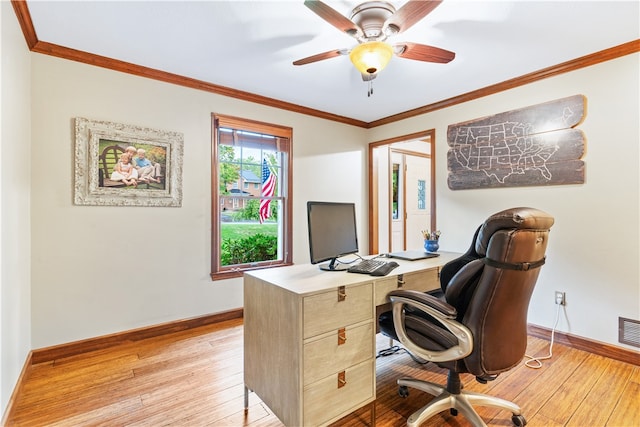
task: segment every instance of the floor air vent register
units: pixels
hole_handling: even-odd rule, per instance
[[[626,318],[619,317],[619,342],[625,344],[631,345],[636,347],[640,347],[640,321]]]

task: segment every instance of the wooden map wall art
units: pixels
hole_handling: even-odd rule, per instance
[[[585,109],[585,98],[582,94],[569,97],[448,126],[447,141],[450,148],[447,155],[448,167],[448,185],[451,190],[505,187],[573,184],[584,184],[584,163],[581,159],[585,150],[585,137],[581,130],[572,128],[583,120]]]

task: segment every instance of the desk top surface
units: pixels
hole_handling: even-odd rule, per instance
[[[245,272],[244,275],[254,277],[298,294],[309,294],[340,286],[351,286],[374,281],[394,278],[401,274],[407,274],[440,267],[461,255],[460,253],[446,252],[439,252],[441,256],[414,261],[386,258],[378,258],[387,261],[395,261],[400,265],[385,276],[373,276],[365,274],[350,273],[345,271],[321,271],[318,265],[306,264],[298,264],[290,266],[257,270]],[[367,260],[372,256],[366,256]]]

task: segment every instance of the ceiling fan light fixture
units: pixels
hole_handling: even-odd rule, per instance
[[[350,53],[350,59],[356,68],[363,74],[372,74],[380,71],[386,67],[393,54],[393,47],[387,43],[378,41],[372,41],[360,44],[353,48]]]

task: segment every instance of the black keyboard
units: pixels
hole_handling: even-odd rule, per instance
[[[386,261],[369,259],[367,260],[363,260],[357,264],[353,265],[348,270],[349,272],[356,273],[369,274],[378,268],[384,265]]]
[[[370,260],[364,260],[355,265],[351,266],[348,270],[348,272],[365,274],[369,274],[375,276],[384,276],[397,267],[398,267],[398,263],[393,261],[387,262],[386,261],[369,259]]]

